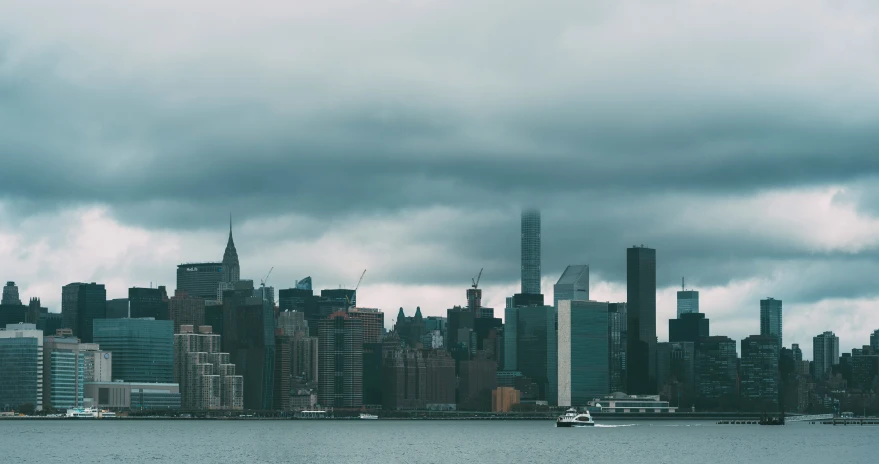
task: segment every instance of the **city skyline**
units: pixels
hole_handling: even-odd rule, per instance
[[[344,0],[302,5],[259,1],[254,7],[160,0],[117,9],[109,4],[55,5],[50,16],[39,1],[0,4],[3,107],[0,111],[0,279],[18,282],[23,301],[35,296],[57,313],[61,286],[77,281],[105,284],[110,298],[125,298],[128,287],[173,286],[175,265],[184,262],[219,262],[231,211],[242,275],[258,283],[274,267],[269,284],[279,290],[310,274],[319,289],[354,285],[363,269],[369,269],[359,293],[362,303],[394,314],[400,306],[434,315],[455,304],[481,268],[484,305],[498,309],[520,286],[518,217],[523,206],[542,210],[542,288],[550,302],[553,284],[567,265],[589,264],[593,298],[622,302],[626,293],[624,249],[640,243],[658,250],[657,336],[666,337],[664,320],[674,316],[676,286],[683,275],[716,327],[737,340],[760,332],[753,322],[760,300],[770,297],[785,301],[784,339],[810,349],[809,337],[833,329],[845,350],[862,344],[865,328],[879,328],[879,291],[871,277],[879,272],[879,161],[874,152],[879,111],[869,102],[879,89],[879,68],[872,63],[879,37],[876,6],[865,2],[783,2],[778,8],[754,8],[741,2],[707,2],[674,8],[652,2],[530,2],[500,9],[496,1],[357,4]]]

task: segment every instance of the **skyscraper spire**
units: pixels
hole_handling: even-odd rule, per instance
[[[236,282],[240,280],[240,266],[237,251],[233,240],[231,214],[230,212],[230,220],[229,235],[222,262],[223,282]]]

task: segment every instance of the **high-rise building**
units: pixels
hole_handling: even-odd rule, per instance
[[[180,333],[180,326],[187,325],[194,327],[199,327],[206,325],[205,320],[205,300],[196,296],[192,296],[181,290],[177,290],[174,295],[168,302],[170,317],[174,325],[174,334]],[[221,330],[223,327],[219,327],[214,330]],[[181,391],[183,389],[181,384]]]
[[[17,410],[28,405],[40,412],[43,408],[43,333],[37,330],[35,324],[8,324],[5,329],[0,329],[0,404],[6,409]]]
[[[292,289],[283,289],[279,290],[279,310],[282,311],[290,310],[303,312],[305,318],[309,323],[309,328],[311,336],[317,336],[317,321],[322,318],[320,314],[319,301],[319,297],[314,295],[311,289],[290,288]]]
[[[780,353],[777,337],[769,335],[752,335],[741,341],[740,380],[741,409],[758,412],[775,411],[779,408],[779,359]]]
[[[517,371],[518,367],[518,338],[519,334],[518,323],[520,308],[527,307],[544,307],[544,296],[541,294],[516,294],[511,297],[507,297],[505,310],[504,321],[503,356],[503,370],[509,372]]]
[[[107,311],[106,318],[111,319],[130,318],[129,301],[127,298],[121,298],[119,299],[112,299],[107,301]]]
[[[348,312],[349,317],[353,319],[358,319],[363,321],[363,333],[364,343],[374,344],[381,343],[383,334],[384,324],[384,313],[378,309],[372,308],[351,308]],[[420,315],[420,310],[417,315]]]
[[[415,316],[410,317],[406,317],[402,307],[398,311],[397,319],[394,326],[394,330],[403,342],[412,348],[419,348],[422,342],[422,338],[427,332],[423,316],[419,307],[416,308]],[[450,317],[456,322],[460,320],[458,316],[468,320],[467,328],[472,329],[474,314],[469,312],[456,313]],[[376,343],[382,341],[373,339],[370,343]],[[469,336],[467,339],[462,341],[469,342]]]
[[[211,262],[204,263],[186,263],[178,265],[177,270],[177,281],[176,290],[184,292],[193,297],[197,297],[206,300],[213,300],[217,298],[217,294],[218,284],[222,281],[223,275],[223,263]]]
[[[83,400],[85,377],[85,353],[78,338],[51,336],[44,339],[43,380],[44,386],[43,404],[58,410],[64,410],[77,407],[84,407]]]
[[[497,386],[497,365],[495,361],[481,357],[477,357],[459,362],[458,408],[468,410],[480,410],[489,411],[491,407],[491,393]]]
[[[312,279],[309,275],[301,280],[297,280],[295,287],[296,289],[305,290],[309,290],[309,291],[313,290],[312,285]]]
[[[2,293],[2,299],[0,299],[0,304],[5,305],[22,305],[22,301],[20,300],[19,291],[18,287],[14,284],[16,283],[9,280],[3,288]]]
[[[682,289],[683,290],[677,292],[677,317],[680,318],[682,314],[695,313],[699,313],[699,293],[698,291]]]
[[[656,394],[655,364],[656,322],[656,250],[642,246],[627,249],[627,364],[627,394]]]
[[[541,294],[541,216],[538,210],[532,209],[523,211],[521,217],[521,293],[526,294]]]
[[[294,335],[293,362],[292,375],[301,379],[303,383],[317,382],[319,375],[318,336],[309,336],[307,332],[298,336]]]
[[[152,319],[95,319],[94,324],[94,340],[103,350],[112,352],[112,371],[113,379],[129,382],[172,383],[174,378],[174,345],[173,322],[166,320],[159,321]]]
[[[839,339],[832,331],[827,331],[813,338],[813,375],[816,379],[821,380],[829,373],[832,367],[839,364]]]
[[[783,346],[782,339],[782,300],[777,300],[772,298],[768,298],[760,301],[760,335],[776,337],[779,349]]]
[[[558,406],[585,406],[594,398],[608,394],[609,390],[609,352],[610,342],[609,337],[608,304],[594,301],[582,301],[560,300],[558,304],[558,339],[557,343],[558,369]]]
[[[319,378],[319,403],[325,407],[348,408],[358,408],[362,405],[363,391],[362,367],[363,343],[363,320],[350,318],[345,312],[337,312],[326,319],[318,322],[319,342]]]
[[[791,349],[793,360],[796,362],[802,362],[803,360],[803,354],[802,350],[799,345],[800,344],[792,344],[792,348]]]
[[[705,313],[684,313],[679,315],[677,319],[669,319],[669,342],[693,342],[698,344],[699,340],[710,335],[709,324],[709,319],[705,317]]]
[[[234,289],[225,291],[223,299],[223,331],[222,335],[223,351],[229,353],[238,374],[244,377],[244,409],[267,410],[273,408],[274,376],[275,369],[274,310],[267,302],[253,296],[253,284],[251,280],[233,282]]]
[[[627,387],[626,376],[627,360],[626,356],[627,342],[627,307],[626,303],[608,303],[608,336],[609,346],[608,350],[609,360],[609,392],[624,392]]]
[[[695,342],[679,342],[657,343],[657,383],[660,394],[668,398],[671,404],[681,407],[693,404],[695,392]]]
[[[58,329],[63,329],[62,317],[62,313],[50,313],[41,314],[39,321],[36,324],[38,330],[41,330],[45,336],[55,335]]]
[[[80,344],[80,350],[84,356],[84,382],[112,382],[112,352],[102,350],[98,344]]]
[[[728,337],[724,336],[711,336],[701,340],[696,348],[695,375],[697,405],[698,409],[726,409],[734,406],[736,399],[737,361],[736,342]]]
[[[291,411],[291,397],[293,376],[292,375],[294,340],[294,336],[285,334],[283,330],[279,328],[275,330],[275,357],[273,393],[274,410],[287,411]]]
[[[48,308],[41,306],[41,302],[39,298],[32,297],[29,302],[27,309],[26,318],[25,323],[34,324],[39,324],[40,318],[47,314],[48,314]]]
[[[128,290],[129,309],[131,318],[152,318],[156,320],[170,320],[168,295],[164,286],[160,286],[157,288],[143,288],[133,287]]]
[[[285,310],[278,313],[277,328],[282,329],[285,335],[294,336],[298,333],[307,336],[309,333],[309,324],[305,317],[304,312],[295,310]]]
[[[879,329],[877,329],[871,334],[870,339],[870,345],[874,351],[879,352]]]
[[[72,283],[62,287],[62,317],[64,327],[72,330],[73,335],[79,338],[84,343],[93,343],[93,320],[106,318],[107,310],[106,290],[103,284],[89,283]]]
[[[400,347],[385,354],[382,367],[383,387],[382,385],[383,408],[391,410],[408,409],[425,409],[427,402],[427,371],[421,349],[417,350]]]
[[[238,282],[240,279],[240,266],[237,251],[233,239],[231,217],[230,222],[229,235],[222,262],[222,282],[231,283]]]
[[[557,398],[558,376],[557,357],[558,352],[555,308],[551,306],[527,306],[518,308],[516,341],[517,361],[517,370],[537,383],[540,388],[540,399],[556,405]]]
[[[554,306],[558,309],[558,302],[562,300],[577,301],[589,301],[589,265],[569,265],[565,270],[557,282],[554,287]]]

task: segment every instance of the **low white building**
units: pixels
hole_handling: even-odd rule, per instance
[[[596,412],[609,413],[676,413],[678,408],[670,406],[668,401],[662,401],[658,395],[629,395],[620,392],[616,392],[612,394],[595,399],[589,403],[589,408]]]

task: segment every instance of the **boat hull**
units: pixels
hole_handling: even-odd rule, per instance
[[[595,425],[594,423],[571,422],[570,422],[557,422],[556,426],[559,427],[591,427]]]

